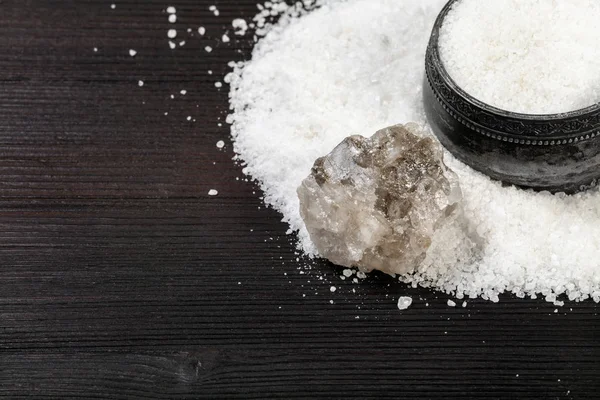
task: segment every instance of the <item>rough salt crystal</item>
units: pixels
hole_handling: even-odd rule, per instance
[[[208,193],[209,196],[214,196],[218,195],[218,191],[214,189],[210,189]]]
[[[460,213],[461,194],[456,175],[443,164],[441,146],[430,138],[424,137],[417,125],[409,124],[393,126],[379,131],[369,139],[359,136],[348,137],[328,155],[316,161],[309,176],[303,182],[298,189],[300,212],[312,240],[320,255],[339,265],[370,271],[376,269],[392,274],[404,274],[414,271],[425,258],[437,230],[449,223],[455,223]]]
[[[131,57],[135,57],[137,53],[137,51],[133,49],[131,49],[129,50],[129,54]]]
[[[168,18],[168,21],[171,23],[176,23],[177,20],[177,16],[174,14],[170,14]]]
[[[168,38],[172,39],[176,37],[177,35],[177,31],[174,29],[169,29],[167,33]]]

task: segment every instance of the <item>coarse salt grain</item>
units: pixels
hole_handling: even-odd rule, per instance
[[[116,4],[111,4],[110,7],[111,9],[115,9],[116,8]]]
[[[220,82],[215,82],[215,87],[220,88],[222,87],[222,83]]]
[[[292,232],[298,232],[299,247],[308,255],[316,255],[299,213],[296,189],[310,171],[315,159],[328,153],[346,136],[357,133],[368,135],[385,126],[412,121],[428,126],[422,107],[422,84],[425,51],[433,23],[446,0],[360,0],[338,1],[321,0],[316,3],[323,6],[311,12],[304,11],[302,6],[276,3],[264,8],[255,19],[260,40],[254,48],[251,61],[233,64],[233,71],[225,80],[231,85],[230,98],[232,114],[228,116],[238,160],[244,163],[244,171],[259,183],[264,193],[264,201],[282,213]],[[503,185],[475,172],[446,153],[445,162],[460,176],[465,216],[482,238],[481,251],[477,259],[468,259],[455,247],[451,234],[436,238],[422,267],[414,274],[402,276],[402,280],[414,286],[432,287],[455,296],[461,295],[497,301],[502,292],[511,292],[520,297],[541,295],[553,303],[560,294],[571,300],[600,299],[600,190],[596,189],[571,196],[537,193]],[[275,25],[268,22],[272,10],[281,16]],[[358,271],[357,277],[364,280],[364,273]]]
[[[219,149],[221,149],[225,146],[225,142],[221,140],[216,143],[216,147]]]
[[[234,34],[237,35],[241,36],[245,35],[245,34],[248,29],[248,25],[246,21],[244,19],[238,18],[239,19],[234,19],[232,22],[232,26],[234,29]]]
[[[447,303],[448,306],[451,307],[456,307],[456,303],[454,301],[450,300],[448,300]]]
[[[222,41],[223,43],[227,43],[230,42],[230,39],[228,35],[227,34],[223,34],[222,37]]]
[[[169,29],[167,33],[168,38],[172,39],[176,37],[177,35],[177,31],[174,29]]]
[[[215,5],[211,5],[209,8],[210,12],[211,10],[215,16],[219,16],[220,12],[219,11]]]
[[[180,91],[181,96],[182,95],[186,95],[187,94],[187,90],[184,89]]]
[[[170,14],[168,18],[168,21],[171,23],[176,23],[177,19],[177,18],[176,14]]]
[[[212,52],[213,49],[211,48],[213,47],[207,46],[205,47],[205,51],[209,53]]]
[[[167,42],[169,43],[169,47],[172,49],[175,49],[176,47],[176,43],[172,41]]]
[[[145,86],[144,85],[144,81],[140,80],[138,82],[138,86],[141,87]]]
[[[218,191],[214,189],[210,189],[208,193],[209,196],[216,196],[218,195]]]
[[[545,114],[566,112],[590,106],[600,101],[600,44],[597,39],[600,35],[600,3],[580,0],[535,0],[531,1],[513,0],[495,0],[491,2],[476,0],[460,0],[453,7],[446,17],[439,36],[440,53],[446,69],[455,82],[469,94],[486,103],[504,110],[530,114]]]
[[[198,28],[198,32],[200,35],[204,35],[206,33],[206,29],[204,27],[200,27]]]
[[[166,12],[167,10],[167,13],[171,14],[175,14],[176,12],[176,8],[172,6],[168,6],[170,7],[167,7]]]
[[[133,49],[131,49],[129,50],[129,54],[131,57],[135,57],[137,53],[137,51]]]
[[[412,304],[413,300],[411,297],[403,296],[398,299],[397,306],[399,310],[405,310],[409,308]]]

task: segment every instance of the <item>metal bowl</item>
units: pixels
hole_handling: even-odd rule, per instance
[[[426,54],[426,75],[424,85],[424,103],[426,114],[434,132],[440,141],[455,157],[475,169],[495,179],[522,187],[555,192],[573,193],[595,186],[600,175],[600,104],[579,110],[560,114],[536,115],[513,113],[490,106],[469,95],[454,82],[445,69],[440,57],[438,44],[439,32],[446,15],[457,0],[450,0],[436,19]]]

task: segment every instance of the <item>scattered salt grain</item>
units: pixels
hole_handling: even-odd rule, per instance
[[[332,286],[331,285],[330,290],[333,294],[334,291],[335,293],[337,289],[335,286]]]
[[[206,29],[203,27],[199,27],[198,29],[198,33],[203,36],[206,33]]]
[[[465,301],[462,303],[462,307],[465,308],[467,307],[467,301]]]
[[[219,11],[215,5],[211,5],[209,8],[210,12],[211,10],[215,16],[219,16],[220,12]]]
[[[98,48],[96,47],[94,47],[93,50],[94,52],[98,52]]]
[[[413,301],[411,297],[410,297],[402,296],[404,297],[400,297],[397,304],[399,310],[405,310],[409,308],[412,304]]]
[[[343,274],[346,277],[351,277],[353,275],[354,271],[350,269],[344,269]]]
[[[187,94],[187,90],[184,89],[180,91],[181,96],[182,95],[186,95]]]
[[[115,9],[116,7],[116,3],[115,5],[114,3],[110,5],[110,7],[111,9]]]
[[[454,301],[450,300],[448,300],[447,303],[448,306],[451,307],[456,307],[456,303]]]
[[[129,50],[129,54],[131,57],[135,57],[137,53],[137,51],[133,49],[131,49]]]
[[[218,191],[214,189],[210,189],[208,193],[209,196],[214,196],[218,195]]]
[[[222,149],[225,145],[224,141],[221,140],[216,143],[216,147],[219,149]]]
[[[177,19],[177,18],[176,14],[170,14],[168,18],[168,21],[171,23],[176,23]]]
[[[205,51],[209,53],[212,52],[213,49],[211,48],[213,47],[207,46],[205,47]]]
[[[168,6],[170,7],[167,7],[166,12],[170,14],[175,14],[176,12],[176,8],[172,6]]]
[[[191,115],[190,117],[189,115],[186,119],[188,120],[186,121],[191,121],[192,119]]]
[[[222,87],[222,83],[220,82],[215,82],[215,87],[220,88]]]
[[[172,41],[167,42],[169,43],[169,47],[172,49],[175,49],[176,47],[176,43],[175,43]]]
[[[180,41],[179,44],[180,47],[184,46],[186,43],[186,41]]]
[[[212,76],[213,72],[212,70],[208,70],[207,72],[210,76],[211,74]]]
[[[356,275],[357,275],[357,277],[361,279],[365,279],[366,278],[366,274],[364,272],[360,271],[358,271]]]
[[[234,29],[234,34],[237,35],[241,36],[245,35],[245,34],[248,29],[248,25],[246,21],[244,19],[238,18],[239,19],[234,19],[232,22],[232,26]]]
[[[144,81],[140,80],[138,82],[138,86],[141,87],[145,86],[144,85]]]
[[[174,29],[169,29],[167,33],[168,38],[172,39],[176,37],[177,35],[177,31]]]
[[[230,41],[230,39],[228,35],[227,34],[223,34],[222,38],[222,42],[225,43],[231,42]]]

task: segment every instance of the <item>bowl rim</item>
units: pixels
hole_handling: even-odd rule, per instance
[[[506,118],[531,121],[547,122],[584,117],[590,114],[595,114],[600,112],[600,102],[594,104],[587,107],[560,113],[536,114],[521,113],[510,111],[493,106],[478,99],[468,93],[457,84],[447,71],[441,58],[439,50],[439,33],[446,17],[456,2],[463,0],[449,0],[438,15],[434,24],[429,44],[432,58],[438,73],[448,86],[452,90],[469,103],[476,107],[493,114]]]

